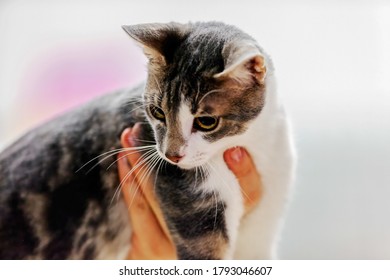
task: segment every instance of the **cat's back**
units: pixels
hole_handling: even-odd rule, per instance
[[[69,165],[73,165],[78,168],[90,160],[90,156],[105,149],[109,146],[118,146],[119,134],[125,127],[134,123],[134,117],[129,114],[131,107],[124,109],[132,97],[137,96],[137,92],[119,91],[102,97],[64,114],[46,123],[31,130],[0,152],[0,189],[2,193],[8,190],[28,188],[30,190],[43,191],[51,186],[44,186],[43,182],[52,177],[66,177]]]
[[[120,220],[112,226],[108,225],[109,215],[118,211],[116,204],[110,207],[110,201],[118,183],[116,167],[105,169],[115,160],[115,156],[101,163],[99,157],[92,161],[84,169],[78,170],[87,162],[105,152],[119,147],[120,132],[126,127],[143,118],[132,113],[131,98],[139,96],[141,88],[131,92],[122,91],[99,98],[27,133],[0,153],[0,259],[42,258],[46,259],[93,258],[96,254],[96,244],[88,244],[88,239],[104,224],[101,239],[115,240],[115,233],[122,225]]]

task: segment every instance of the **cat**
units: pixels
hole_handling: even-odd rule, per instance
[[[120,141],[121,131],[137,123],[141,123],[142,133],[137,143],[152,176],[156,176],[155,183],[156,194],[180,259],[270,259],[275,257],[277,241],[284,211],[293,181],[295,165],[295,151],[289,122],[277,95],[273,64],[269,57],[254,39],[236,27],[218,22],[202,22],[183,24],[173,22],[164,24],[144,24],[122,27],[142,47],[148,59],[148,76],[145,83],[131,90],[123,90],[103,96],[30,131],[0,153],[0,259],[124,259],[130,249],[131,226],[128,221],[127,207],[120,194],[116,154],[121,150]],[[234,146],[242,146],[249,152],[261,176],[264,190],[261,201],[254,210],[244,216],[243,200],[238,182],[223,160],[223,151]]]

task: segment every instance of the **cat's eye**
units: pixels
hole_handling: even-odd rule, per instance
[[[193,125],[195,129],[203,131],[210,131],[216,128],[218,124],[218,118],[210,116],[201,116],[203,117],[198,117],[194,119],[194,125]]]
[[[155,107],[154,106],[150,108],[151,113],[156,119],[161,121],[165,121],[165,116],[164,112],[160,109],[161,108]]]

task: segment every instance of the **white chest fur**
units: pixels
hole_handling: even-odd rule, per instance
[[[230,248],[226,254],[226,258],[245,259],[270,259],[276,257],[276,245],[284,211],[292,183],[295,164],[290,128],[282,107],[278,102],[273,77],[268,77],[266,103],[260,115],[252,124],[249,130],[233,141],[247,149],[256,165],[258,171],[261,175],[263,187],[263,195],[260,202],[253,211],[243,217],[243,200],[238,182],[223,160],[222,152],[215,156],[211,164],[210,175],[205,185],[217,191],[220,197],[226,204],[225,215],[230,244]]]

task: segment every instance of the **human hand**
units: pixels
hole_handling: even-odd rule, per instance
[[[141,155],[137,152],[123,152],[118,155],[118,162],[119,176],[121,183],[121,189],[125,202],[127,206],[132,227],[131,248],[127,259],[176,259],[177,257],[174,245],[153,190],[153,182],[148,178],[143,178],[144,173],[140,159]],[[262,191],[261,176],[257,171],[251,158],[245,149],[240,147],[235,147],[224,152],[224,159],[228,167],[236,176],[241,187],[245,209],[245,213],[250,212],[254,206],[258,204],[261,198]],[[127,128],[122,134],[121,139],[121,143],[124,148],[130,148],[135,146],[134,139],[138,138],[140,130],[140,124],[135,124],[133,128]],[[135,166],[135,170],[131,169]]]
[[[241,192],[243,196],[245,210],[245,214],[249,213],[259,202],[263,191],[261,177],[257,171],[252,159],[248,153],[244,148],[240,147],[237,147],[226,150],[224,153],[224,159],[227,164],[229,168],[234,174],[238,180],[239,184],[241,188]]]
[[[142,260],[152,259],[150,260],[167,259],[177,259],[176,251],[166,224],[163,215],[153,191],[153,182],[149,176],[145,176],[145,170],[141,161],[141,154],[138,152],[123,152],[118,155],[118,167],[121,190],[128,210],[132,229],[131,246],[127,259]],[[121,141],[122,147],[127,148],[135,147],[134,139],[137,139],[141,128],[139,122],[132,127],[124,130],[121,136]]]

